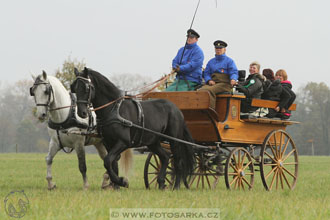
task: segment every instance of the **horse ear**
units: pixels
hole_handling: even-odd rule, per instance
[[[35,80],[36,82],[36,75],[35,77],[32,73],[31,76],[34,82]]]
[[[88,68],[86,67],[85,66],[83,72],[86,77],[88,78]]]
[[[45,81],[47,78],[47,73],[43,70],[42,74]]]
[[[74,68],[74,72],[76,76],[77,77],[78,77],[80,73],[79,74],[79,70],[75,67]]]

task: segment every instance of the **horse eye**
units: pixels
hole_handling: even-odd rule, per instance
[[[44,93],[47,95],[49,95],[49,88],[47,88]]]

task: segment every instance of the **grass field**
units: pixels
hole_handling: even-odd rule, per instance
[[[12,219],[6,213],[4,207],[4,198],[12,191],[23,189],[29,200],[29,206],[26,215],[21,219],[109,219],[109,208],[220,208],[220,219],[330,219],[330,157],[300,157],[299,177],[296,188],[292,190],[266,192],[263,188],[259,173],[257,173],[254,188],[250,191],[230,191],[226,190],[223,176],[216,190],[205,190],[197,189],[174,191],[169,190],[161,191],[144,189],[143,170],[145,155],[134,155],[134,169],[129,176],[130,188],[117,191],[102,191],[100,187],[104,171],[103,163],[97,155],[87,154],[88,175],[90,186],[88,191],[82,190],[82,180],[75,154],[66,155],[60,152],[55,158],[53,165],[53,179],[57,185],[57,189],[53,191],[47,191],[45,154],[0,154],[0,196],[1,200],[0,213],[0,219]]]

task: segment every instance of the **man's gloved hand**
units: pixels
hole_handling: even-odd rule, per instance
[[[176,65],[176,67],[172,69],[176,72],[179,72],[180,70],[180,66],[178,65]]]

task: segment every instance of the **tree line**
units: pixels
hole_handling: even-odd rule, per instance
[[[35,104],[33,98],[29,94],[29,89],[33,83],[32,79],[21,80],[11,85],[6,85],[0,82],[0,150],[1,153],[11,152],[47,152],[49,139],[47,131],[47,122],[41,122],[34,116],[35,110]],[[292,137],[296,144],[300,155],[311,155],[313,146],[315,155],[330,155],[330,145],[329,141],[330,129],[330,87],[324,83],[309,82],[305,85],[300,87],[296,92],[297,98],[295,102],[297,105],[297,109],[292,115],[291,120],[302,122],[300,124],[288,126],[287,130]],[[136,74],[118,74],[109,76],[110,80],[117,86],[125,91],[141,87],[152,81],[150,78]],[[69,57],[60,68],[55,71],[54,75],[60,79],[67,89],[74,79],[73,69],[76,67],[81,70],[86,65],[84,61],[73,60]]]

